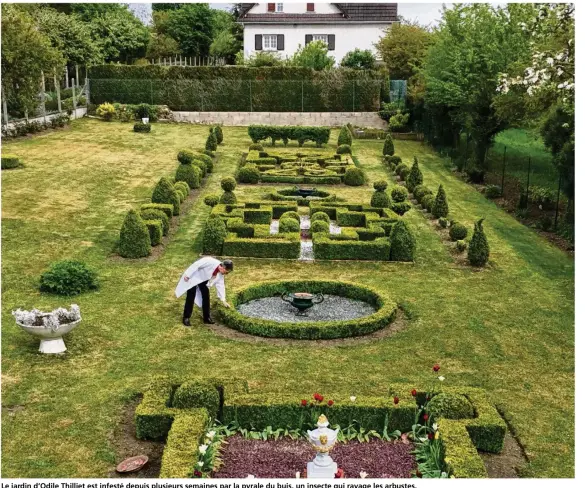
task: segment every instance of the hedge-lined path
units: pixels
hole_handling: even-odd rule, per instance
[[[479,217],[486,217],[485,227],[495,268],[478,272],[457,267],[440,239],[416,209],[404,216],[416,234],[419,250],[415,264],[360,262],[313,262],[236,259],[234,272],[227,277],[227,290],[265,280],[296,279],[309,271],[312,278],[350,281],[386,291],[413,317],[402,331],[378,340],[326,348],[298,345],[284,347],[264,342],[250,343],[219,336],[194,317],[191,329],[180,325],[183,302],[174,298],[174,289],[181,272],[200,255],[196,236],[209,212],[201,198],[212,192],[222,176],[233,175],[242,152],[250,143],[244,128],[224,127],[224,143],[216,170],[161,258],[154,263],[114,262],[108,258],[127,210],[147,201],[161,176],[175,174],[177,151],[184,147],[203,148],[208,128],[194,125],[154,123],[151,134],[133,134],[131,124],[107,123],[97,120],[77,120],[69,129],[6,144],[5,150],[22,157],[25,169],[2,173],[2,402],[6,412],[2,417],[3,477],[104,477],[118,462],[112,436],[124,408],[154,374],[247,377],[253,391],[293,391],[306,398],[317,386],[337,396],[386,394],[388,383],[427,384],[432,363],[439,362],[447,384],[483,387],[514,427],[531,463],[522,474],[540,477],[572,477],[574,472],[574,261],[453,176],[436,154],[420,143],[396,140],[396,152],[410,163],[416,154],[428,187],[444,184],[454,216],[469,226]],[[65,340],[69,353],[59,358],[37,354],[38,341],[18,329],[10,312],[17,307],[51,309],[72,303],[80,304],[83,321]],[[38,293],[38,278],[52,260],[78,258],[97,270],[102,284],[100,291],[66,299]],[[355,141],[355,151],[371,182],[380,177],[389,180],[380,160],[382,141]],[[326,187],[351,201],[369,203],[373,188]],[[254,199],[266,193],[269,187],[240,186],[235,190],[238,198]],[[50,434],[39,426],[52,425]]]

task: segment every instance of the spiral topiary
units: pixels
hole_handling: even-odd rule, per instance
[[[151,244],[149,232],[146,225],[135,210],[130,210],[126,216],[120,232],[119,252],[122,257],[129,258],[140,258],[150,255],[151,249]]]
[[[192,164],[182,164],[178,166],[175,175],[175,180],[178,182],[184,182],[192,189],[199,188],[201,183],[201,172],[200,168]]]
[[[390,133],[388,133],[385,139],[383,150],[383,155],[393,156],[395,151],[392,137]]]
[[[311,217],[311,222],[320,221],[326,222],[328,225],[330,222],[330,218],[328,214],[324,212],[315,212]]]
[[[443,217],[447,217],[449,210],[448,206],[447,197],[444,189],[442,183],[439,187],[436,197],[431,210],[433,217],[438,218]]]
[[[173,204],[173,215],[179,215],[180,211],[180,199],[170,179],[166,177],[162,177],[158,182],[154,189],[151,201],[152,203]]]
[[[401,202],[405,201],[408,197],[408,192],[405,187],[399,186],[397,186],[392,189],[391,193],[392,199],[395,202]]]
[[[279,221],[279,233],[296,232],[300,232],[300,223],[296,219],[292,218],[281,218]]]
[[[390,248],[390,261],[404,261],[406,262],[413,261],[416,248],[416,240],[414,235],[410,229],[403,220],[400,220],[393,226],[390,238],[391,245]]]
[[[465,239],[467,237],[468,231],[466,227],[462,224],[457,222],[452,222],[451,226],[449,230],[449,234],[452,241],[456,241]]]
[[[325,232],[329,233],[329,225],[327,222],[320,220],[316,220],[311,223],[311,225],[310,230],[312,234],[320,232]]]
[[[365,177],[364,172],[360,168],[354,167],[350,167],[346,172],[344,176],[344,183],[349,186],[362,186],[365,182]]]
[[[483,229],[483,219],[481,219],[475,223],[473,236],[469,244],[468,253],[468,259],[471,265],[481,267],[488,263],[490,250],[488,241]]]
[[[352,135],[350,130],[347,126],[343,126],[339,133],[337,145],[339,146],[346,145],[351,146],[353,140]]]
[[[413,192],[415,188],[423,183],[423,176],[421,171],[419,167],[418,160],[415,155],[414,161],[407,178],[406,183],[407,187],[410,192]]]
[[[202,241],[203,254],[221,255],[223,250],[223,244],[227,234],[227,230],[224,222],[220,217],[211,215],[207,220],[203,228]]]

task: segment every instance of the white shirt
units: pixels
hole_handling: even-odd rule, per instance
[[[215,285],[218,298],[225,303],[225,288],[224,275],[219,272],[213,277],[213,273],[222,262],[212,257],[203,257],[195,262],[184,272],[180,278],[175,291],[177,299],[192,288],[207,280],[208,289]],[[201,294],[198,290],[196,293],[195,303],[198,307],[202,307],[202,298]],[[185,277],[190,278],[185,282]]]

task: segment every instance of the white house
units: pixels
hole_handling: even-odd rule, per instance
[[[292,56],[298,48],[314,40],[322,40],[328,44],[330,53],[338,64],[347,53],[355,49],[368,49],[375,53],[374,45],[393,23],[398,23],[397,3],[250,3],[243,5],[243,10],[238,20],[244,27],[244,55],[246,59],[259,51],[269,51],[279,53],[283,57]]]

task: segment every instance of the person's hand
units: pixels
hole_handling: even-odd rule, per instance
[[[225,308],[231,308],[231,305],[226,301],[224,301],[223,304]]]
[[[184,279],[185,282],[188,282],[189,281],[189,277],[187,276],[185,276]]]

